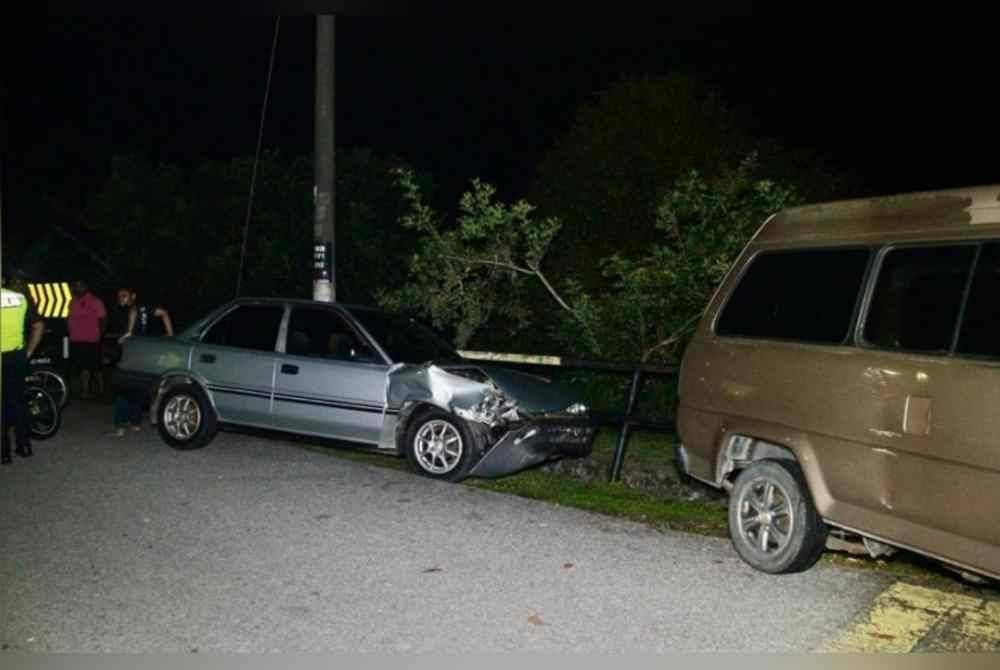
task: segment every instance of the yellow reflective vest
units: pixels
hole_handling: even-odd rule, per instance
[[[0,351],[9,352],[21,349],[25,346],[25,322],[28,310],[28,300],[24,295],[3,287],[0,291]]]

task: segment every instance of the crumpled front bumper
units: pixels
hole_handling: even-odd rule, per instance
[[[590,455],[597,428],[597,423],[586,417],[543,417],[535,418],[509,431],[490,447],[468,474],[487,478],[507,475],[546,461],[564,457],[583,458]]]

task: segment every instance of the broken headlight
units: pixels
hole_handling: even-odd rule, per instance
[[[475,406],[468,408],[455,408],[455,413],[464,419],[484,424],[493,427],[505,422],[518,420],[517,403],[498,389],[492,388],[485,391],[482,398]]]

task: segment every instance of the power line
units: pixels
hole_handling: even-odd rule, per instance
[[[248,199],[248,203],[242,241],[239,268],[236,285],[236,297],[239,297],[246,252],[246,247],[258,166],[261,149],[264,124],[269,97],[277,42],[280,26],[280,14],[276,19],[271,49],[265,92],[262,107],[257,141]]]

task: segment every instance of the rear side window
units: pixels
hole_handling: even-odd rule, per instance
[[[843,343],[847,338],[870,256],[868,249],[825,249],[760,253],[755,257],[723,310],[716,327],[718,335],[797,340],[820,343]]]
[[[882,261],[864,328],[864,338],[868,343],[885,348],[944,353],[950,351],[956,327],[975,247],[970,245],[900,248],[890,250]]]
[[[1000,244],[992,243],[983,246],[977,263],[965,309],[962,327],[956,349],[957,353],[981,356],[1000,357]]]
[[[242,305],[231,311],[210,327],[202,339],[202,343],[265,351],[275,351],[278,332],[283,315],[283,307],[279,305]]]

